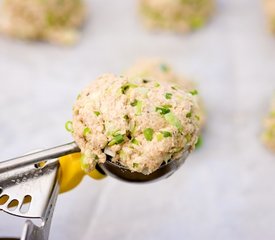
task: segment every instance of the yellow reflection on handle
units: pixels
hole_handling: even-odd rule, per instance
[[[71,190],[77,186],[81,182],[83,178],[86,174],[81,168],[81,153],[74,153],[62,157],[59,159],[61,170],[60,192],[61,193],[63,193]],[[105,177],[106,176],[102,174],[96,170],[93,170],[92,172],[87,175],[94,179],[99,180]]]
[[[59,159],[61,170],[60,192],[61,193],[62,193],[66,192],[74,188],[80,183],[83,178],[85,174],[81,168],[80,161],[81,157],[81,153],[74,153],[62,157]]]

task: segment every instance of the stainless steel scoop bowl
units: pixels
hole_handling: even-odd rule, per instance
[[[153,182],[164,179],[172,175],[185,161],[189,154],[189,151],[185,151],[181,157],[181,158],[161,165],[157,170],[152,173],[148,175],[146,175],[142,173],[136,172],[132,172],[128,169],[122,166],[112,162],[110,158],[104,163],[99,165],[99,166],[103,171],[106,174],[117,179],[128,182],[140,183],[144,183]]]

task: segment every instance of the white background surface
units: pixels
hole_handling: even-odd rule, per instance
[[[229,0],[219,1],[216,14],[210,24],[202,30],[187,36],[165,33],[153,34],[143,29],[137,15],[135,1],[123,0],[117,1],[89,0],[90,17],[84,29],[81,42],[73,48],[64,48],[41,43],[26,43],[5,38],[0,38],[0,159],[2,160],[22,154],[33,149],[50,147],[71,141],[71,137],[64,129],[64,123],[71,118],[71,107],[79,91],[98,75],[105,72],[119,73],[128,67],[141,57],[160,57],[167,60],[181,73],[194,78],[198,82],[208,110],[208,122],[203,147],[192,155],[177,173],[165,181],[147,185],[131,185],[109,178],[99,182],[86,178],[78,188],[59,197],[52,225],[51,240],[98,239],[142,240],[153,239],[186,239],[190,240],[237,239],[275,239],[275,160],[273,155],[264,149],[258,139],[261,127],[261,119],[264,115],[275,84],[275,40],[267,33],[260,0]],[[20,236],[22,221],[1,212],[0,217],[0,235]]]

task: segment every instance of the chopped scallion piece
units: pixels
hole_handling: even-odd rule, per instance
[[[130,142],[136,145],[139,145],[139,143],[137,139],[135,138],[133,138],[133,140],[132,138]]]
[[[161,133],[157,133],[157,135],[156,136],[158,141],[164,140],[163,139],[163,134]]]
[[[159,114],[164,115],[170,112],[170,109],[169,108],[161,107],[156,107],[155,111],[161,113]]]
[[[130,103],[131,106],[136,107],[136,115],[140,115],[142,111],[143,105],[142,107],[142,102],[136,99],[134,101]]]
[[[181,132],[183,131],[183,127],[179,119],[171,112],[168,113],[164,115],[164,116],[167,122],[170,124],[174,126]]]
[[[128,89],[130,88],[134,88],[139,87],[135,84],[129,83],[125,83],[127,84],[122,85],[120,89],[121,89],[121,93],[124,94],[125,94]]]
[[[121,130],[118,129],[116,130],[115,130],[111,132],[110,131],[110,135],[114,136],[114,137],[120,134],[119,131]]]
[[[198,91],[197,90],[193,90],[189,92],[190,94],[194,95],[198,95]]]
[[[72,121],[67,121],[65,124],[65,128],[68,132],[73,133],[73,126]]]
[[[114,137],[108,144],[108,146],[112,146],[116,144],[119,144],[124,142],[124,135],[119,134],[115,136]]]
[[[188,112],[186,115],[187,118],[191,118],[192,114],[192,112]]]
[[[195,115],[195,118],[199,121],[200,121],[200,117],[197,115]]]
[[[192,135],[189,134],[185,135],[185,137],[188,143],[190,142],[192,137],[190,136]]]
[[[130,129],[129,129],[132,135],[134,135],[136,131],[136,122],[134,121],[130,121],[129,125]]]
[[[83,131],[83,135],[86,136],[91,133],[91,132],[90,128],[86,127],[85,127]]]
[[[172,93],[166,93],[165,96],[166,99],[171,99],[172,97]]]
[[[81,155],[80,161],[81,167],[83,170],[87,172],[88,171],[90,166],[89,167],[89,163],[86,162],[88,157],[89,158],[90,158],[96,161],[100,160],[99,159],[98,155],[97,155],[93,153],[89,153],[88,155],[84,154]]]
[[[123,118],[127,121],[129,121],[129,116],[128,115],[124,115],[124,117]]]
[[[142,111],[143,105],[142,107],[142,102],[141,101],[137,101],[136,110],[136,115],[140,115]]]
[[[101,115],[100,114],[100,112],[96,111],[94,111],[94,114],[97,116]]]
[[[138,102],[139,101],[135,99],[132,103],[129,104],[134,107],[135,106],[136,106]]]
[[[133,163],[133,168],[136,168],[140,165],[138,163]]]
[[[162,134],[165,138],[172,137],[172,134],[170,132],[166,131],[161,131]]]
[[[200,148],[202,146],[203,142],[203,140],[201,136],[199,136],[197,141],[195,145],[195,148]]]
[[[177,90],[177,87],[174,86],[170,87],[174,90]]]
[[[160,87],[160,84],[159,83],[155,83],[154,86],[156,87]]]
[[[145,129],[144,129],[143,133],[146,140],[148,141],[152,141],[154,132],[155,131],[151,128],[147,128]]]

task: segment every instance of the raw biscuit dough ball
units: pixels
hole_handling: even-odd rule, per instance
[[[39,40],[44,40],[55,43],[66,45],[75,43],[78,38],[78,33],[77,29],[83,22],[85,18],[85,7],[82,0],[3,0],[0,7],[0,31],[4,34],[22,39]]]
[[[85,171],[89,172],[93,170],[98,162],[102,163],[106,161],[106,154],[112,157],[112,161],[117,163],[133,171],[149,174],[158,169],[162,163],[169,161],[177,161],[184,151],[189,151],[193,150],[198,138],[199,124],[197,116],[198,108],[195,97],[191,94],[179,89],[175,89],[170,85],[164,82],[158,82],[150,79],[146,81],[140,78],[129,78],[121,76],[120,77],[110,74],[105,74],[95,80],[86,88],[81,92],[73,108],[73,137],[83,153],[82,165]]]
[[[166,29],[173,30],[177,32],[186,32],[197,29],[203,26],[213,13],[215,5],[213,0],[139,0],[139,7],[141,15],[146,26],[150,28],[157,29]]]

